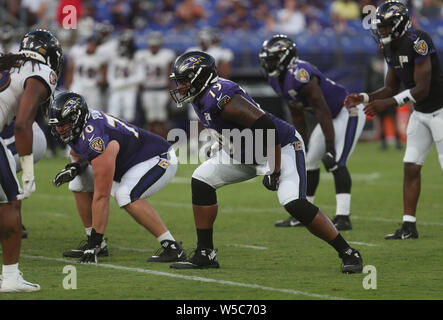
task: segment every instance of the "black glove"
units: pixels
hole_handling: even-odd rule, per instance
[[[263,185],[268,189],[272,191],[276,191],[278,189],[279,183],[280,172],[274,172],[274,173],[267,175],[264,176],[263,181]]]
[[[85,169],[84,165],[78,162],[74,162],[66,165],[64,169],[57,174],[53,180],[53,182],[54,186],[58,187],[67,182],[69,182],[72,180]]]
[[[335,159],[336,155],[334,142],[326,142],[326,152],[322,159],[322,161],[325,167],[326,171],[331,172],[332,172],[338,169],[338,165]]]

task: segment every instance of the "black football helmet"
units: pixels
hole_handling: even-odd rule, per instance
[[[118,40],[119,44],[117,49],[119,56],[125,57],[132,58],[135,53],[136,49],[135,40],[133,32],[129,30],[126,31],[125,31],[119,36]]]
[[[25,34],[22,39],[20,45],[19,53],[25,56],[30,59],[38,61],[47,65],[59,75],[62,63],[62,49],[60,44],[57,38],[49,31],[41,29],[37,29],[32,31]]]
[[[411,26],[409,14],[407,7],[402,2],[396,1],[387,1],[382,4],[377,8],[376,15],[375,19],[372,20],[371,25],[372,31],[376,39],[380,44],[385,45],[390,43],[394,40],[401,38],[405,33]],[[385,32],[381,33],[379,29],[383,27],[392,27]]]
[[[297,57],[296,45],[294,41],[293,41],[285,35],[279,34],[280,35],[275,35],[269,39],[264,41],[263,43],[261,52],[259,54],[260,63],[265,72],[268,77],[278,77],[283,71],[287,70],[287,68],[292,59]]]
[[[76,140],[80,135],[86,122],[89,118],[89,110],[84,97],[79,94],[72,92],[64,92],[59,94],[58,94],[52,102],[49,109],[49,120],[48,122],[51,127],[51,132],[55,137],[60,139],[66,143]],[[63,134],[63,136],[57,132],[56,127],[64,126],[69,123],[72,124],[68,132]]]
[[[211,82],[216,81],[218,77],[214,58],[210,55],[201,51],[190,51],[178,56],[172,67],[172,71],[170,75],[170,79],[175,81],[178,87],[176,89],[170,90],[170,94],[173,100],[181,107],[183,103],[187,103],[191,102],[208,87]]]

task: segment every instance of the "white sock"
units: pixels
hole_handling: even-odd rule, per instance
[[[9,277],[10,276],[16,275],[19,271],[18,267],[18,263],[14,264],[8,265],[3,265],[2,268],[2,275],[5,279]]]
[[[165,240],[168,240],[175,241],[174,237],[172,235],[169,231],[169,230],[167,231],[158,237],[157,238],[158,242],[160,242],[160,243]]]
[[[314,200],[315,196],[306,196],[306,198],[309,202],[313,204],[314,202]]]
[[[408,222],[415,223],[416,221],[416,217],[411,215],[405,214],[403,216],[403,222]]]
[[[86,234],[89,238],[90,235],[91,237],[92,227],[88,227],[86,228],[85,229]]]
[[[351,194],[343,193],[339,194],[336,194],[336,215],[340,215],[349,216],[350,214]]]

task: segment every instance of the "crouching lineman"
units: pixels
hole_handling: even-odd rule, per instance
[[[24,35],[21,41],[19,53],[0,56],[0,131],[15,119],[14,134],[16,147],[22,169],[22,189],[17,180],[15,159],[2,138],[0,138],[0,232],[3,260],[2,274],[0,278],[0,292],[28,292],[40,290],[40,285],[25,281],[18,267],[22,235],[21,212],[21,200],[29,197],[35,189],[34,171],[33,136],[32,126],[39,110],[46,105],[55,88],[62,60],[62,50],[59,42],[49,31],[37,29]]]
[[[51,104],[49,115],[49,123],[52,127],[51,132],[71,147],[71,155],[75,162],[68,164],[65,169],[58,174],[54,180],[56,186],[76,178],[72,183],[76,185],[80,197],[76,197],[77,206],[81,201],[83,211],[90,213],[90,226],[91,230],[87,245],[80,258],[80,263],[97,263],[97,257],[103,249],[102,244],[109,214],[109,201],[114,180],[117,184],[114,195],[119,207],[123,208],[141,225],[154,235],[161,245],[158,253],[148,259],[148,262],[172,262],[186,259],[186,255],[180,243],[175,240],[151,205],[143,200],[153,195],[169,183],[175,175],[178,162],[174,150],[167,141],[160,137],[100,111],[88,108],[86,101],[81,95],[71,92],[65,92],[58,95]]]
[[[263,183],[269,190],[276,191],[281,205],[293,216],[304,224],[310,232],[327,242],[336,249],[343,262],[342,273],[354,273],[361,272],[363,267],[362,259],[358,251],[350,247],[337,230],[329,218],[320,210],[306,199],[306,174],[304,144],[302,139],[293,126],[262,110],[256,102],[236,83],[217,76],[214,57],[200,51],[190,51],[179,56],[174,63],[170,78],[176,81],[177,88],[171,91],[171,96],[178,104],[191,102],[200,120],[206,128],[214,129],[222,138],[223,130],[236,130],[251,129],[253,137],[257,130],[275,133],[275,145],[263,144],[264,153],[274,150],[275,159],[268,159],[269,164],[274,162],[273,171],[264,176]],[[257,176],[259,167],[263,168],[263,164],[258,165],[256,160],[249,162],[246,146],[242,145],[238,157],[231,158],[224,148],[200,165],[193,173],[191,185],[194,216],[197,233],[197,247],[193,256],[188,260],[171,264],[170,268],[187,269],[218,268],[219,264],[213,244],[213,226],[218,210],[216,190],[222,186],[247,180]],[[264,141],[268,141],[265,134]],[[235,150],[240,146],[233,146]]]

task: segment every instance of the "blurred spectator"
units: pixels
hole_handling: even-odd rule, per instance
[[[219,28],[226,31],[247,30],[251,30],[253,27],[253,19],[251,11],[248,9],[246,1],[235,0],[231,1],[226,1],[219,3],[217,9],[222,10],[221,18],[218,23]]]
[[[156,7],[154,8],[153,13],[151,18],[155,23],[156,24],[162,27],[171,27],[174,23],[175,20],[176,2],[175,0],[162,0],[164,1],[159,1],[156,3]]]
[[[27,26],[31,26],[37,24],[42,26],[46,26],[49,24],[49,20],[46,14],[47,2],[49,0],[21,0],[21,8],[24,12],[26,16],[26,22]]]
[[[306,18],[304,14],[300,9],[299,5],[298,0],[284,0],[284,7],[276,12],[275,19],[268,19],[267,29],[272,32],[278,33],[289,34],[297,34],[305,30],[306,26]]]
[[[175,13],[178,21],[176,27],[186,29],[190,28],[194,28],[199,20],[207,20],[208,15],[204,8],[198,4],[193,0],[185,0],[177,6]]]
[[[333,23],[334,29],[339,33],[343,32],[347,30],[347,20],[354,20],[359,19],[361,15],[359,5],[355,1],[349,0],[334,0],[331,6],[331,16]]]
[[[11,53],[15,53],[19,51],[19,46],[20,48],[18,41],[17,41],[15,32],[12,26],[8,25],[5,25],[0,28],[0,55],[2,54]]]
[[[442,5],[438,6],[435,0],[423,0],[423,4],[421,10],[419,11],[421,16],[431,19],[436,19],[441,17],[441,13]]]
[[[115,28],[118,29],[126,29],[130,27],[131,27],[132,19],[132,1],[120,0],[116,0],[116,3],[111,7],[111,11],[113,23]]]

